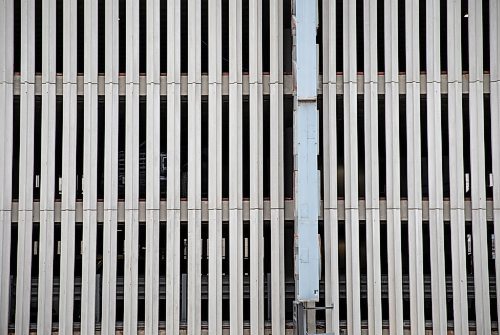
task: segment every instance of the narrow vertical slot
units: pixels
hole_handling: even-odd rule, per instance
[[[243,283],[239,284],[243,286],[243,321],[250,322],[250,256],[251,258],[250,243],[251,238],[250,235],[250,221],[243,221]]]
[[[83,74],[84,70],[84,0],[77,0],[77,74]]]
[[[422,72],[426,72],[426,16],[426,1],[420,1],[419,4],[419,28],[420,62],[420,71]]]
[[[444,93],[441,97],[441,123],[442,145],[442,164],[443,186],[443,196],[446,200],[450,198],[450,145],[449,141],[448,116],[449,113],[448,108],[448,95]]]
[[[407,114],[406,111],[406,100],[404,95],[399,95],[399,124],[400,158],[400,197],[406,199],[408,196],[408,163],[407,146],[406,119]]]
[[[30,324],[37,323],[38,303],[38,295],[39,269],[40,237],[40,230],[39,223],[33,222],[32,233],[32,246],[31,269],[31,274],[30,289],[31,293],[30,304]]]
[[[57,1],[56,10],[56,72],[60,75],[63,71],[63,50],[64,46],[63,39],[63,1]],[[18,0],[14,2],[19,2]]]
[[[429,199],[429,176],[428,169],[429,171],[428,152],[427,124],[427,104],[426,95],[421,95],[420,110],[421,134],[421,158],[422,188],[422,195],[424,199]]]
[[[293,320],[293,301],[295,300],[294,285],[294,240],[294,221],[285,221],[284,226],[284,236],[283,240],[284,246],[284,252],[285,292],[290,292],[286,294],[284,298],[285,302],[285,320]]]
[[[80,322],[81,308],[81,291],[82,269],[82,243],[83,227],[82,222],[75,222],[75,237],[74,244],[75,242],[74,267],[74,295],[73,318],[74,323]]]
[[[386,139],[385,123],[385,95],[381,94],[378,97],[378,128],[379,132],[378,137],[379,163],[379,192],[381,199],[386,197],[386,160],[386,148],[385,143]]]
[[[339,199],[344,199],[345,193],[345,182],[344,159],[344,112],[343,102],[344,98],[343,95],[337,95],[336,124],[337,134],[337,194]]]
[[[401,235],[402,267],[402,277],[403,281],[402,286],[405,287],[410,285],[409,280],[409,242],[408,221],[402,219],[401,224]],[[406,293],[404,288],[403,290],[403,320],[410,321],[410,295]]]
[[[166,200],[167,186],[167,161],[168,157],[166,156],[167,148],[167,100],[165,94],[160,97],[160,150],[161,154],[160,165],[160,198],[162,201]]]
[[[368,310],[369,302],[368,304],[367,283],[367,260],[366,237],[366,220],[359,220],[359,239],[357,243],[359,247],[359,260],[360,264],[359,268],[360,274],[360,310],[361,322],[368,322]]]
[[[423,221],[422,227],[423,245],[423,259],[424,291],[431,290],[431,266],[430,243],[430,232],[429,221]],[[424,301],[424,313],[426,322],[432,322],[432,295],[430,294],[425,296]]]
[[[159,1],[160,11],[160,45],[159,49],[160,57],[160,73],[164,76],[167,72],[167,51],[168,47],[167,30],[167,8],[168,4],[167,1]]]
[[[323,46],[324,48],[323,41],[323,29],[325,29],[325,25],[323,21],[323,4],[322,0],[316,0],[316,4],[318,9],[318,14],[317,19],[318,25],[316,37],[316,42],[318,46],[317,50],[318,50],[317,58],[318,60],[318,74],[322,76],[323,74]],[[266,44],[269,44],[269,36],[266,36]],[[269,35],[269,27],[268,30],[263,32],[267,35]],[[266,19],[269,20],[269,15]],[[265,70],[268,71],[270,70]]]
[[[241,22],[242,28],[242,69],[243,73],[248,73],[249,69],[249,0],[241,0],[242,4],[242,24]]]
[[[20,95],[14,95],[13,100],[13,129],[12,136],[13,134],[12,145],[13,143],[12,150],[12,200],[14,201],[18,200],[19,196],[19,161],[20,139]],[[11,250],[17,250],[12,247]]]
[[[61,222],[54,222],[54,234],[53,257],[53,283],[52,306],[52,322],[57,324],[59,321],[59,299],[61,290],[60,271],[61,265],[60,260],[61,248],[60,250],[61,242]]]
[[[166,266],[166,225],[167,225],[166,221],[160,221],[159,238],[159,284],[159,322],[161,324],[165,324],[166,320]]]
[[[448,66],[447,65],[447,32],[448,34],[447,25],[447,0],[440,0],[440,55],[441,73],[447,73]]]
[[[116,299],[116,322],[118,323],[123,322],[124,308],[124,265],[125,243],[125,226],[124,222],[118,222],[117,235],[117,258],[116,269],[117,279],[116,288],[117,292]]]
[[[250,196],[250,147],[249,114],[249,96],[243,96],[242,119],[242,169],[243,183],[242,187],[243,191],[243,198],[247,200]]]
[[[118,147],[118,200],[125,200],[125,170],[126,166],[125,161],[125,148],[126,126],[125,103],[125,97],[120,95],[119,100],[119,129],[118,136],[119,140]]]
[[[9,287],[11,292],[15,292],[14,286],[16,282],[17,272],[17,258],[18,236],[18,223],[13,222],[11,225],[11,242],[10,267],[9,272],[10,270],[10,282]],[[14,327],[15,319],[15,303],[13,303],[15,295],[12,294],[11,302],[9,305],[8,318],[9,328]]]
[[[228,200],[229,196],[229,107],[228,96],[223,96],[222,99],[222,161],[222,197]]]
[[[207,74],[209,65],[208,66],[209,58],[209,46],[208,42],[209,40],[208,33],[209,35],[208,18],[209,17],[208,10],[208,1],[201,1],[201,71],[203,74]],[[220,35],[219,38],[220,40]]]
[[[229,72],[229,0],[222,0],[222,10],[221,17],[222,15],[221,23],[222,37],[221,35],[222,41],[222,70],[225,74]]]
[[[180,181],[180,196],[183,200],[187,198],[188,180],[188,114],[188,108],[187,97],[183,96],[181,99],[181,113],[180,136],[180,174],[178,177]],[[172,159],[169,156],[168,159]]]
[[[495,264],[496,252],[494,244],[495,242],[495,237],[494,230],[495,230],[493,221],[487,221],[487,229],[488,251],[488,267],[490,276],[493,276],[495,273]],[[494,283],[492,288],[490,285],[490,316],[492,322],[498,322],[497,305],[497,298],[496,294],[492,294],[495,289]]]
[[[398,3],[398,57],[399,73],[405,73],[406,69],[406,39],[405,32],[406,24],[405,9],[406,1],[400,0]]]
[[[188,70],[188,37],[187,39],[188,33],[188,20],[192,19],[188,17],[188,1],[180,1],[181,7],[181,16],[180,21],[181,33],[180,31],[181,37],[181,51],[180,49],[181,57],[181,73],[187,74]]]
[[[490,71],[490,1],[499,1],[497,0],[483,0],[482,4],[483,8],[482,19],[483,17],[483,71],[489,73]],[[491,306],[491,310],[496,309],[496,304]],[[496,320],[496,314],[495,317]]]
[[[270,12],[269,14],[270,8],[270,0],[262,0],[262,71],[265,73],[269,73],[270,69]],[[278,20],[278,18],[273,18],[273,20]]]
[[[33,201],[39,201],[40,197],[41,167],[41,122],[42,116],[41,107],[42,97],[38,95],[35,96],[34,111],[34,131],[33,166]]]
[[[462,20],[461,27],[462,49],[462,69],[465,73],[469,71],[469,49],[468,26],[468,0],[462,0]],[[473,318],[468,320],[475,320]]]
[[[294,134],[293,123],[294,125],[293,116],[294,113],[293,108],[293,96],[289,95],[283,96],[283,131],[284,135],[283,142],[283,170],[284,195],[286,199],[293,199],[294,195],[294,145],[293,138]]]
[[[283,72],[286,74],[292,74],[292,40],[293,40],[292,36],[291,21],[292,23],[291,14],[292,10],[291,8],[292,0],[284,0],[283,3],[283,11],[282,15],[283,15],[282,19],[283,25]]]
[[[357,156],[358,162],[358,196],[361,200],[365,197],[365,160],[365,142],[364,119],[364,106],[363,95],[358,95],[357,110],[357,122],[358,150]]]
[[[119,3],[119,70],[120,74],[124,74],[126,71],[126,45],[127,41],[126,36],[126,9],[125,0],[120,0]]]
[[[343,18],[344,20],[343,11],[343,0],[331,0],[336,2],[336,9],[335,13],[336,19],[336,34],[335,38],[336,48],[336,65],[337,73],[343,73],[343,49],[344,51],[343,42]],[[383,17],[383,14],[379,17]],[[379,3],[381,2],[383,1],[379,1]]]
[[[484,121],[485,161],[485,169],[486,167],[485,175],[486,179],[485,181],[486,189],[486,193],[487,199],[493,200],[493,164],[492,160],[493,156],[492,141],[492,134],[491,105],[490,94],[484,94]]]
[[[146,222],[139,222],[139,230],[138,261],[138,312],[137,321],[140,323],[145,322],[145,285],[146,258]]]
[[[264,272],[264,319],[266,323],[271,321],[271,284],[270,280],[271,276],[271,223],[269,220],[265,220],[263,223],[264,256],[264,266],[263,264]]]
[[[146,53],[147,47],[147,38],[146,34],[147,30],[146,13],[147,1],[141,0],[139,2],[139,71],[141,75],[146,74],[146,67],[147,57]]]
[[[19,74],[21,70],[20,60],[21,56],[21,1],[13,1],[13,34],[14,32],[13,41],[13,65],[14,73]]]
[[[201,165],[201,196],[205,201],[208,197],[208,190],[209,162],[209,158],[208,143],[209,139],[208,120],[208,96],[202,96],[201,109]]]
[[[84,156],[83,158],[84,132],[84,97],[80,94],[77,98],[77,130],[76,153],[76,200],[82,200],[83,198],[82,182],[83,172],[83,164]]]
[[[42,13],[42,0],[35,0],[35,25],[34,23],[35,28],[35,32],[34,36],[35,36],[34,42],[35,52],[35,74],[41,74],[42,70],[42,30],[42,20],[44,19],[44,15]]]
[[[385,16],[384,7],[384,1],[377,1],[377,16],[378,20],[377,25],[377,68],[379,73],[384,73],[385,68],[384,47],[384,20]]]
[[[208,301],[208,274],[209,270],[208,257],[208,243],[209,226],[207,221],[203,221],[201,227],[201,239],[202,243],[201,248],[201,300],[201,318],[202,326],[208,322],[208,308],[209,310]]]
[[[347,290],[346,279],[346,255],[345,232],[345,220],[338,220],[339,251],[339,258],[338,262],[339,266],[338,268],[339,280],[339,316],[340,320],[347,320],[347,298],[346,294]]]
[[[105,100],[103,95],[98,96],[98,123],[97,121],[98,128],[98,138],[97,140],[98,144],[98,148],[97,175],[98,179],[97,184],[97,197],[100,201],[104,199],[104,172],[105,150]]]
[[[363,73],[364,69],[364,31],[363,27],[364,23],[364,11],[363,0],[356,0],[356,51],[357,73]]]
[[[229,297],[230,293],[229,282],[229,265],[230,261],[229,246],[229,225],[227,221],[224,221],[222,227],[222,284],[223,288],[222,291],[226,293],[222,295],[222,318],[223,322],[229,322],[230,318],[230,310]]]
[[[381,285],[381,289],[382,297],[381,301],[382,311],[382,320],[389,320],[389,309],[388,286],[388,264],[387,255],[388,257],[387,248],[387,222],[380,220],[380,241],[381,249],[380,247],[381,267],[381,279],[382,277]]]
[[[56,110],[55,149],[55,165],[54,192],[55,200],[57,201],[61,200],[62,188],[62,160],[63,124],[63,96],[59,95],[56,98]]]
[[[182,222],[180,228],[180,248],[179,252],[181,256],[180,259],[180,270],[179,272],[180,276],[179,280],[180,286],[180,304],[179,308],[180,312],[180,324],[184,326],[187,324],[187,294],[188,287],[187,283],[188,261],[188,235],[187,226],[186,222]]]
[[[105,74],[105,38],[106,34],[105,27],[105,1],[98,1],[98,74]]]
[[[270,199],[270,104],[269,95],[265,95],[263,98],[262,121],[262,132],[263,140],[262,138],[263,172],[263,188],[262,190],[264,199]]]
[[[464,94],[462,97],[462,101],[463,111],[462,115],[463,133],[463,144],[464,174],[465,188],[464,190],[465,196],[465,200],[471,200],[471,156],[470,135],[469,98],[469,94]]]
[[[98,221],[97,226],[96,249],[96,288],[95,311],[95,320],[98,325],[101,322],[102,310],[102,295],[103,273],[103,223]]]
[[[451,243],[452,239],[451,234],[451,225],[450,221],[444,221],[444,238],[445,262],[445,270],[447,281],[449,277],[451,282],[452,273],[452,248]],[[446,294],[447,312],[447,321],[454,321],[453,295],[452,291],[447,290]]]
[[[472,225],[472,221],[465,221],[465,234],[466,240],[464,241],[466,244],[466,254],[467,282],[468,314],[468,318],[471,322],[476,320],[475,305],[474,279],[473,254]]]
[[[139,99],[139,200],[146,200],[146,166],[147,162],[146,157],[147,153],[146,134],[146,96],[140,96]]]

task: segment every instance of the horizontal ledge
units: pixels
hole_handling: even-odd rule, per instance
[[[203,200],[201,209],[202,221],[208,221],[209,217],[209,211],[217,210],[222,210],[222,221],[229,221],[229,201],[225,199],[222,203],[222,208],[213,209],[208,209],[208,201]],[[295,205],[293,200],[284,200],[284,219],[290,221],[294,220]],[[401,220],[408,221],[408,213],[414,209],[408,208],[408,200],[402,200],[400,203]],[[180,209],[180,221],[188,221],[188,202],[182,199]],[[119,201],[117,206],[118,222],[125,222],[125,201]],[[262,208],[264,220],[271,220],[271,201],[265,200]],[[358,202],[358,208],[359,220],[365,220],[367,211],[365,199]],[[167,217],[167,212],[175,209],[167,209],[166,201],[161,201],[159,211],[160,221],[166,221]],[[140,200],[138,209],[139,215],[139,221],[146,222],[146,201]],[[450,222],[451,216],[451,205],[449,200],[445,200],[443,208],[443,219]],[[382,199],[379,203],[380,220],[385,221],[387,217],[387,201]],[[77,222],[83,222],[83,202],[76,202],[75,217]],[[243,211],[243,220],[250,220],[250,200],[243,200],[243,209],[236,209]],[[339,200],[337,210],[338,220],[345,220],[345,213],[346,209],[344,200]],[[104,222],[104,203],[100,200],[97,204],[97,218],[98,222]],[[54,222],[61,222],[61,204],[59,201],[54,203]],[[422,218],[425,222],[429,220],[429,201],[423,201],[421,210],[422,214]],[[40,216],[40,202],[34,202],[32,212],[34,222],[39,222]],[[489,200],[486,207],[486,217],[488,221],[492,221],[494,213],[493,201]],[[472,204],[470,200],[465,202],[465,220],[472,221]],[[17,202],[13,202],[11,218],[12,222],[17,222],[20,210]],[[320,215],[319,219],[323,221],[323,204],[321,201]]]
[[[284,80],[283,83],[279,83],[271,82],[270,75],[264,73],[262,82],[263,92],[264,95],[269,95],[271,85],[275,84],[279,84],[283,85],[283,93],[287,95],[294,94],[294,83],[293,76],[289,74],[283,76]],[[99,75],[97,82],[99,95],[105,95],[105,85],[118,84],[119,89],[118,95],[126,96],[126,86],[130,84],[126,80],[126,76],[120,75],[116,84],[105,80],[105,75]],[[180,82],[172,82],[168,80],[166,75],[162,75],[159,82],[160,88],[160,95],[167,95],[167,86],[174,84],[180,85],[180,95],[187,95],[189,82],[187,75],[181,76]],[[221,83],[213,83],[209,81],[208,75],[202,75],[201,84],[201,95],[209,96],[209,85],[217,84],[222,86],[222,95],[229,95],[229,74],[223,74]],[[398,83],[400,94],[406,94],[407,88],[407,84],[412,83],[419,84],[420,88],[420,94],[427,94],[427,74],[420,74],[420,81],[407,82],[405,74],[400,74]],[[336,82],[323,83],[322,76],[318,76],[317,93],[322,94],[324,85],[332,84],[336,84],[336,94],[344,94],[343,75],[339,73],[336,78]],[[139,95],[147,95],[147,85],[152,81],[148,81],[146,75],[141,75],[138,82],[139,88]],[[247,96],[250,92],[250,83],[248,75],[243,75],[242,81],[230,84],[242,84],[242,93]],[[355,83],[357,87],[357,94],[364,94],[365,90],[364,74],[358,74]],[[63,86],[71,83],[65,83],[62,75],[56,76],[56,95],[63,95]],[[445,94],[448,93],[448,85],[456,82],[448,82],[448,74],[442,74],[440,83],[441,87],[441,93]],[[42,91],[42,75],[35,75],[35,83],[27,83],[35,86],[35,95],[41,95]],[[13,90],[15,96],[21,94],[21,76],[17,73],[14,77]],[[385,75],[379,74],[377,83],[377,94],[385,94]],[[77,75],[77,95],[83,95],[85,82],[83,75]],[[469,93],[469,89],[470,83],[468,74],[463,74],[462,81],[462,93]],[[490,81],[490,74],[485,73],[483,84],[484,93],[490,93],[491,82]]]

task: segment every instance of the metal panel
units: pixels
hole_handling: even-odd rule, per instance
[[[74,286],[75,228],[76,190],[77,122],[77,0],[66,1],[63,7],[63,43],[65,47],[63,51],[63,128],[62,159],[62,182],[61,209],[61,238],[60,271],[59,314],[59,334],[73,334]]]
[[[471,181],[472,220],[474,275],[476,322],[477,332],[483,334],[491,334],[490,302],[488,266],[488,254],[486,212],[485,157],[484,114],[483,79],[483,22],[482,17],[483,9],[482,2],[474,1],[468,1],[468,17],[469,57],[470,89],[469,98],[470,141]]]
[[[126,55],[126,97],[125,106],[126,110],[125,159],[125,255],[124,288],[124,334],[135,334],[137,330],[138,281],[138,260],[139,228],[138,216],[139,180],[139,2],[132,0],[127,0],[126,5]]]
[[[117,248],[117,223],[118,191],[118,136],[119,122],[118,89],[119,44],[118,27],[119,13],[118,8],[119,0],[106,0],[105,5],[105,118],[104,148],[105,152],[104,171],[104,204],[103,227],[103,265],[102,298],[101,332],[108,335],[115,334],[116,306],[116,276]]]
[[[38,302],[37,325],[38,331],[42,333],[50,333],[52,328],[52,303],[54,232],[54,195],[55,163],[56,107],[55,81],[56,73],[56,0],[43,1],[42,8],[42,54],[42,102],[41,133],[41,144],[40,163],[41,167],[40,180],[40,205],[39,272],[37,298]]]
[[[336,60],[336,7],[334,1],[324,0],[322,4],[323,20],[323,92],[323,153],[324,211],[324,215],[325,275],[325,305],[334,307],[325,311],[326,325],[326,332],[339,333],[339,308],[334,306],[339,306],[338,241],[338,224],[337,219],[338,215],[337,198],[337,152],[336,97],[337,91]]]
[[[441,90],[440,77],[441,69],[440,62],[441,58],[440,47],[440,2],[435,0],[426,0],[426,56],[427,78],[427,132],[428,154],[429,216],[429,228],[431,263],[432,316],[433,324],[433,331],[437,333],[443,333],[447,331],[446,304],[446,287],[444,255],[443,196],[442,149],[441,120]]]
[[[210,0],[208,4],[208,20],[209,68],[208,78],[209,76],[208,145],[208,211],[209,231],[208,246],[209,263],[208,324],[209,335],[222,334],[222,83],[222,42],[220,37],[222,32],[222,7],[221,0]]]
[[[188,3],[188,266],[187,329],[189,334],[197,335],[201,334],[201,252],[202,248],[201,233],[201,135],[201,38],[201,1],[191,0]]]
[[[450,148],[449,156],[450,168],[450,196],[451,218],[450,226],[451,230],[452,260],[454,331],[458,333],[466,333],[468,329],[468,313],[466,259],[465,232],[464,174],[463,145],[462,84],[461,23],[462,17],[461,2],[457,0],[447,0],[447,32],[448,74],[448,116],[449,138]]]
[[[230,287],[230,335],[243,334],[243,251],[242,184],[242,154],[243,150],[242,143],[242,0],[236,0],[229,3],[229,163],[229,231]]]
[[[378,119],[378,100],[377,89],[378,85],[377,62],[377,1],[364,0],[363,4],[364,26],[364,70],[365,74],[364,81],[364,111],[365,173],[366,225],[366,245],[367,267],[368,321],[368,328],[369,334],[380,334],[382,330],[382,308],[380,234],[379,182]]]
[[[264,330],[264,257],[263,211],[263,106],[262,83],[262,0],[249,0],[249,81],[250,91],[249,104],[250,122],[249,127],[250,139],[250,160],[249,164],[250,174],[250,333],[254,335],[263,334]]]
[[[422,190],[421,153],[420,94],[420,68],[419,19],[420,14],[418,1],[405,0],[405,34],[406,56],[406,118],[407,146],[408,202],[408,236],[410,296],[410,319],[412,331],[416,334],[423,334],[425,330],[424,297],[423,258],[422,213]]]
[[[21,63],[20,121],[19,164],[19,204],[17,258],[15,333],[24,334],[29,332],[30,301],[32,238],[33,181],[34,148],[34,102],[35,42],[35,5],[33,1],[26,0],[21,2]]]
[[[345,176],[344,180],[345,190],[345,233],[346,255],[346,283],[347,305],[347,328],[349,333],[361,333],[361,327],[359,250],[358,246],[359,240],[358,186],[358,149],[357,118],[358,114],[357,107],[357,78],[356,73],[357,69],[356,56],[356,3],[345,0],[343,4],[343,14],[344,18],[343,27],[343,60],[344,82],[344,168]]]
[[[403,331],[402,277],[401,244],[401,221],[400,198],[400,165],[399,130],[399,108],[398,43],[398,28],[397,23],[398,9],[396,0],[384,0],[384,10],[386,14],[384,18],[384,53],[385,83],[385,141],[386,159],[387,219],[387,228],[388,254],[387,258],[389,286],[389,320],[391,333],[399,333]]]
[[[93,333],[95,329],[96,264],[97,234],[97,215],[96,211],[97,205],[97,158],[98,114],[97,93],[98,33],[97,29],[98,5],[97,0],[85,0],[84,5],[84,120],[84,138],[83,183],[83,237],[82,260],[81,317],[81,333]]]
[[[146,144],[146,245],[145,304],[146,308],[145,315],[145,331],[149,334],[158,334],[159,318],[159,292],[160,224],[159,219],[160,197],[160,55],[158,51],[160,47],[160,4],[159,0],[147,1],[147,12],[146,17],[147,33],[146,54],[147,87]]]
[[[281,334],[285,333],[285,303],[284,244],[284,185],[283,138],[284,134],[283,129],[283,0],[274,0],[270,2],[270,20],[269,24],[270,30],[270,81],[270,155],[270,191],[271,257],[271,325],[273,333]]]
[[[0,1],[0,45],[4,46],[2,51],[0,51],[0,117],[3,121],[0,127],[0,156],[3,159],[0,165],[0,269],[10,269],[11,245],[11,210],[12,182],[13,116],[13,48],[14,44],[13,37],[13,1],[9,0]],[[10,278],[10,271],[0,271],[0,334],[8,334],[8,329]]]
[[[181,5],[180,0],[169,0],[167,6],[167,42],[171,47],[167,49],[167,70],[168,74],[167,93],[167,166],[167,179],[169,183],[167,189],[167,222],[166,257],[167,261],[166,280],[166,299],[167,303],[166,310],[166,333],[175,335],[179,333],[180,259],[180,121],[180,48],[181,31],[180,20],[180,13]]]

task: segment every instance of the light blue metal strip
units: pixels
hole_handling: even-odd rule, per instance
[[[294,144],[295,150],[295,197],[296,201],[295,224],[296,241],[295,260],[297,301],[319,301],[319,254],[318,231],[319,190],[317,162],[318,146],[318,119],[316,95],[317,91],[317,64],[316,39],[317,17],[316,6],[307,0],[296,0],[295,13],[296,97]]]

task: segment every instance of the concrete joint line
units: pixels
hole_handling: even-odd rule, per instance
[[[125,84],[127,86],[132,86],[134,85],[138,86],[140,85],[139,81],[126,81]]]
[[[63,87],[65,85],[76,85],[79,84],[75,81],[76,82],[69,81],[63,81],[62,83]]]
[[[462,210],[465,211],[465,206],[463,207],[450,207],[450,211],[458,210]]]
[[[230,82],[227,84],[231,85],[238,85],[242,86],[243,85],[242,81],[229,81]]]
[[[47,85],[56,85],[56,81],[52,82],[53,81],[43,81],[41,82],[42,86]]]
[[[480,83],[484,84],[484,79],[482,80],[469,80],[469,85],[471,84]]]
[[[210,86],[215,85],[221,85],[222,87],[222,81],[208,81],[208,85]]]
[[[160,82],[150,81],[151,82],[146,82],[146,86],[160,86]]]

